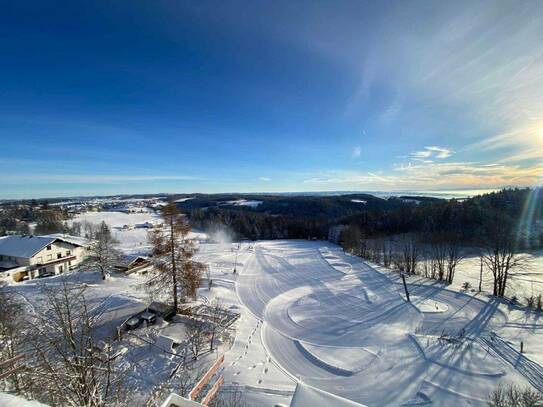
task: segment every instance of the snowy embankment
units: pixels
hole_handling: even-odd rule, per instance
[[[324,247],[319,249],[319,251],[323,258],[325,260],[329,263],[331,267],[340,272],[346,274],[352,273],[352,267],[349,263],[342,261],[340,257],[332,252],[328,247]]]
[[[298,341],[294,341],[300,351],[316,364],[334,374],[341,376],[351,376],[368,368],[375,359],[379,357],[379,348],[374,351],[361,347],[357,348],[341,347],[318,346]]]

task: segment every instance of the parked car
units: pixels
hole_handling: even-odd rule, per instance
[[[126,321],[125,326],[127,330],[133,330],[137,328],[141,325],[142,321],[139,317],[136,316],[131,318]]]
[[[149,305],[148,310],[149,312],[153,313],[167,321],[171,319],[172,317],[176,315],[176,311],[174,307],[157,301],[154,301]]]
[[[156,323],[157,321],[157,315],[153,313],[149,312],[145,312],[141,314],[141,320],[147,323],[147,325],[152,325]]]

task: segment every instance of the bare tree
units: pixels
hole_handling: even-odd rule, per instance
[[[216,298],[213,302],[210,308],[209,318],[210,326],[210,351],[213,352],[214,348],[214,343],[217,336],[222,332],[223,328],[223,322],[226,312],[224,308],[220,299]]]
[[[514,236],[509,226],[500,224],[498,220],[489,225],[486,234],[483,245],[481,257],[486,268],[492,273],[493,279],[493,295],[503,297],[510,279],[517,270],[522,267],[528,265],[528,257],[519,253],[516,246]]]
[[[83,226],[81,222],[75,221],[74,222],[73,221],[68,229],[68,233],[71,235],[76,236],[82,236],[82,228]]]
[[[341,244],[347,251],[359,256],[365,257],[366,253],[365,246],[365,240],[363,236],[362,232],[358,226],[349,225],[342,230],[340,234],[340,238]]]
[[[29,368],[31,379],[34,385],[33,397],[52,405],[62,405],[99,407],[121,403],[124,374],[115,364],[116,355],[110,345],[97,340],[96,331],[101,315],[90,308],[85,295],[85,288],[79,285],[73,286],[64,281],[60,287],[49,288],[45,286],[41,289],[45,298],[41,308],[30,320],[31,331],[27,337]]]
[[[25,307],[23,302],[13,293],[2,290],[0,290],[0,361],[8,360],[23,355],[24,347],[24,322],[22,317]],[[17,371],[6,379],[10,387],[19,394],[27,395],[29,390],[25,385],[24,372]]]
[[[201,277],[206,268],[204,264],[194,261],[193,258],[197,251],[195,244],[188,237],[191,228],[173,202],[162,209],[163,226],[155,229],[149,233],[149,239],[153,246],[152,259],[155,271],[149,274],[148,285],[160,291],[165,290],[171,291],[173,305],[177,310],[179,301],[179,290],[183,289],[185,294],[195,296],[201,281]]]
[[[383,265],[387,268],[391,266],[392,261],[394,252],[394,246],[392,241],[388,239],[384,241],[383,246]]]
[[[435,278],[441,281],[445,281],[449,284],[453,283],[456,268],[463,257],[459,240],[456,234],[452,233],[440,233],[434,235],[432,239],[432,244],[431,255],[433,262],[433,268],[435,272]]]
[[[117,242],[112,235],[110,230],[106,223],[102,222],[99,227],[95,232],[92,242],[88,251],[88,256],[86,260],[86,266],[89,268],[98,268],[104,281],[108,274],[113,270],[119,259],[120,255],[116,248]]]
[[[488,407],[538,407],[542,405],[543,401],[543,395],[534,390],[529,387],[522,387],[512,384],[504,384],[502,383],[491,393],[488,399]]]
[[[446,248],[446,270],[447,272],[446,277],[448,284],[452,284],[458,264],[464,259],[464,255],[461,248],[460,244],[460,240],[455,236],[449,236],[447,241]]]
[[[382,259],[381,255],[383,250],[382,247],[383,244],[381,239],[373,239],[369,241],[368,242],[367,247],[368,255],[367,253],[368,259],[377,264],[380,264]]]
[[[64,233],[66,229],[65,225],[62,221],[64,217],[62,212],[58,210],[44,209],[39,211],[37,217],[37,222],[35,228],[34,233],[39,234]]]
[[[403,271],[407,273],[415,274],[417,271],[418,265],[420,258],[421,252],[419,243],[415,236],[409,236],[405,235],[402,239],[402,241],[400,244],[400,252],[396,262],[399,267],[400,271]]]
[[[192,319],[190,323],[187,326],[188,345],[195,360],[197,360],[200,355],[204,345],[205,341],[205,328],[203,322],[195,319]]]
[[[158,385],[153,388],[150,395],[145,404],[148,407],[158,407],[162,405],[164,401],[171,393],[175,393],[183,397],[187,397],[198,381],[208,370],[204,366],[196,367],[192,366],[191,369],[186,369],[180,364],[173,371],[168,380],[160,382]]]
[[[445,242],[441,241],[434,241],[431,246],[432,270],[433,279],[434,278],[440,281],[445,280],[446,274],[447,247]]]

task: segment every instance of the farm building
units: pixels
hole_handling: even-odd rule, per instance
[[[0,238],[0,271],[8,272],[15,281],[20,281],[24,279],[30,279],[58,274],[62,273],[73,268],[81,262],[85,256],[86,250],[86,244],[80,238],[64,237],[59,237],[55,235],[47,236],[22,236],[14,235]]]

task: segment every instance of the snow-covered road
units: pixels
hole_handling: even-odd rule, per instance
[[[246,259],[246,264],[236,283],[236,289],[240,300],[258,320],[263,321],[262,344],[273,360],[285,371],[311,385],[370,406],[434,402],[443,405],[484,405],[486,396],[506,374],[510,380],[521,380],[519,375],[481,347],[467,346],[468,350],[451,343],[437,340],[437,336],[446,333],[453,336],[462,333],[466,344],[471,344],[473,339],[498,329],[506,323],[506,317],[494,304],[460,293],[447,290],[437,285],[409,284],[413,303],[407,303],[403,296],[403,287],[394,275],[385,275],[355,257],[346,255],[336,246],[321,242],[293,241],[257,242],[253,255]],[[489,365],[484,374],[472,369],[478,362]],[[424,354],[427,345],[432,353],[431,358]]]

